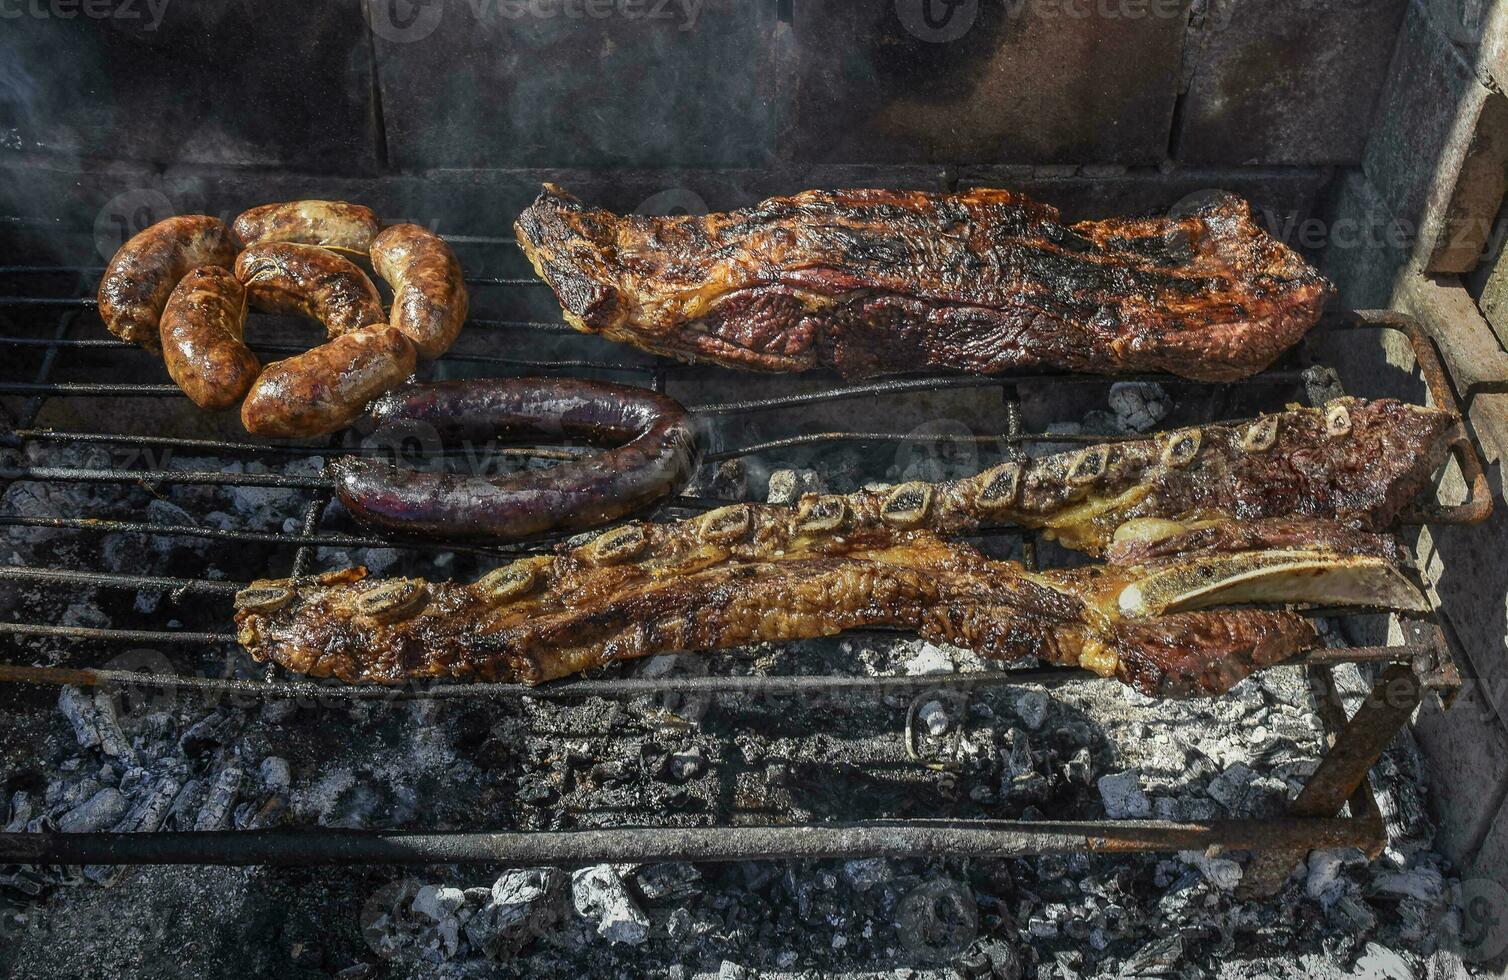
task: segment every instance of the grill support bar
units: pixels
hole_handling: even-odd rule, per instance
[[[1250,850],[1301,847],[1373,849],[1379,845],[1381,822],[1350,819],[1279,819],[1180,824],[1151,821],[964,821],[946,822],[908,821],[805,827],[622,828],[561,832],[437,833],[323,830],[282,830],[172,833],[0,834],[0,863],[83,865],[104,864],[324,865],[485,863],[514,867],[540,865],[568,867],[621,862],[778,860],[862,857],[1019,857],[1055,853],[1133,853],[1207,849]]]

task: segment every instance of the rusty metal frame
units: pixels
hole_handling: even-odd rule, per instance
[[[69,864],[425,864],[465,862],[573,865],[606,861],[791,859],[820,857],[966,855],[997,857],[1069,852],[1133,853],[1197,849],[1250,850],[1258,855],[1247,875],[1246,890],[1263,894],[1281,886],[1296,856],[1313,847],[1356,847],[1375,855],[1386,845],[1385,827],[1366,780],[1369,770],[1428,690],[1448,704],[1461,684],[1438,623],[1413,623],[1414,641],[1397,646],[1319,650],[1300,661],[1321,693],[1317,709],[1331,744],[1286,818],[1177,824],[1157,821],[914,821],[808,826],[675,828],[652,827],[560,832],[440,833],[300,829],[142,834],[0,834],[0,863]],[[197,689],[242,697],[335,699],[395,699],[482,695],[555,699],[671,692],[849,690],[969,690],[981,684],[1024,683],[1054,684],[1087,676],[1064,668],[1012,670],[912,678],[770,677],[693,677],[565,682],[531,690],[517,685],[454,685],[392,690],[271,680],[267,682],[0,664],[0,681],[58,684],[127,684]],[[48,383],[48,374],[69,324],[66,313],[54,340],[37,342],[48,349],[42,368],[32,382],[0,384],[0,392],[30,395],[22,419],[8,425],[11,436],[47,437],[30,429],[41,401],[51,395],[163,395],[162,386]],[[1327,326],[1393,329],[1406,335],[1436,405],[1458,412],[1457,402],[1433,341],[1411,318],[1389,311],[1366,311],[1327,317]],[[1489,514],[1492,500],[1479,459],[1463,429],[1453,434],[1450,447],[1471,492],[1464,503],[1422,505],[1409,518],[1430,523],[1475,523]],[[1335,695],[1332,667],[1340,663],[1386,664],[1377,691],[1349,720]],[[0,632],[15,635],[64,635],[85,639],[228,641],[228,635],[115,630],[84,632],[39,624],[4,624]],[[316,535],[323,504],[321,486],[299,487],[316,491],[297,543],[296,566],[320,543],[357,544]],[[0,569],[0,579],[51,575],[59,583],[87,577],[94,585],[120,585],[132,576],[40,569]],[[218,594],[234,584],[162,578],[159,586]],[[648,369],[656,388],[664,387],[664,367]],[[732,403],[715,409],[735,413],[756,403]],[[994,379],[1004,384],[1008,408],[1015,406],[1008,379]],[[921,378],[897,386],[929,384]]]
[[[1417,320],[1406,314],[1391,310],[1363,310],[1339,314],[1339,322],[1350,328],[1369,328],[1394,331],[1403,334],[1408,341],[1418,369],[1435,406],[1451,412],[1463,420],[1454,426],[1449,436],[1449,452],[1459,466],[1468,490],[1467,500],[1459,504],[1447,505],[1434,501],[1422,501],[1411,506],[1402,516],[1403,523],[1412,524],[1474,524],[1482,522],[1490,515],[1493,505],[1491,488],[1478,454],[1465,427],[1464,416],[1435,341]]]

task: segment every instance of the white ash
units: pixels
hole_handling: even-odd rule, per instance
[[[1051,697],[1043,691],[1027,690],[1016,696],[1013,706],[1018,716],[1027,729],[1034,731],[1040,729],[1047,719],[1051,703]]]
[[[822,494],[825,490],[825,483],[816,470],[810,469],[797,470],[789,469],[779,469],[770,474],[767,491],[767,502],[773,504],[792,505],[808,494]]]
[[[218,770],[210,787],[206,800],[195,821],[194,829],[198,831],[212,831],[226,829],[229,824],[232,809],[240,791],[243,775],[241,768],[233,763]]]
[[[465,894],[460,888],[432,884],[421,887],[412,899],[411,910],[418,917],[431,923],[438,923],[449,917],[453,917],[465,905]]]
[[[241,790],[241,768],[234,760],[247,744],[236,740],[239,723],[229,723],[219,709],[199,718],[155,710],[121,716],[111,689],[61,688],[57,706],[71,733],[74,753],[60,761],[41,799],[19,793],[12,797],[8,824],[29,832],[52,829],[69,832],[113,831],[130,833],[223,828]],[[125,866],[86,866],[82,876],[100,885],[115,885],[129,869]],[[44,884],[59,884],[71,879],[65,869],[33,869]]]
[[[1168,394],[1160,384],[1144,382],[1117,382],[1111,386],[1108,397],[1109,404],[1117,427],[1126,433],[1138,433],[1147,432],[1166,417],[1170,409],[1170,400]]]
[[[1243,875],[1243,866],[1237,861],[1203,851],[1184,851],[1179,853],[1179,857],[1184,863],[1195,867],[1208,882],[1221,892],[1232,892],[1239,884]]]
[[[1107,816],[1113,819],[1149,818],[1152,811],[1151,803],[1141,785],[1141,776],[1139,770],[1131,769],[1120,772],[1104,775],[1098,781],[1099,792]]]
[[[916,644],[914,655],[904,663],[905,674],[912,675],[951,673],[954,669],[954,660],[950,648],[923,641]]]
[[[578,870],[572,874],[572,893],[574,906],[578,914],[595,922],[597,933],[610,942],[637,945],[643,943],[648,937],[650,923],[627,888],[619,871],[611,865],[597,865]]]
[[[918,712],[918,716],[929,735],[939,736],[947,732],[951,724],[946,709],[939,701],[929,701],[922,705]]]
[[[105,787],[63,814],[56,820],[58,831],[66,833],[78,833],[100,831],[108,828],[124,816],[129,806],[129,800],[115,787]]]

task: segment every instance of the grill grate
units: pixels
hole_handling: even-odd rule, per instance
[[[1287,852],[1296,847],[1353,845],[1375,850],[1383,844],[1381,823],[1364,777],[1382,744],[1404,721],[1361,711],[1352,719],[1322,702],[1320,716],[1337,746],[1309,784],[1324,802],[1302,819],[1175,825],[1152,821],[1010,822],[797,827],[675,829],[517,834],[405,834],[295,830],[156,835],[0,835],[0,861],[99,863],[175,862],[256,863],[489,861],[575,863],[603,860],[715,859],[953,853],[1025,854],[1064,850],[1164,850],[1217,845]],[[319,550],[389,547],[417,554],[452,551],[494,561],[554,543],[559,535],[506,546],[455,546],[339,532],[325,528],[331,485],[325,477],[281,472],[288,461],[337,453],[382,451],[335,436],[315,444],[270,446],[223,438],[51,428],[37,424],[46,406],[95,406],[100,399],[182,399],[175,385],[157,382],[103,381],[69,375],[73,367],[99,370],[99,356],[113,357],[125,376],[163,375],[155,356],[105,336],[88,296],[34,296],[23,293],[0,296],[6,362],[40,354],[29,376],[15,367],[0,374],[0,395],[22,400],[18,412],[0,411],[0,438],[18,457],[0,471],[0,481],[275,489],[299,496],[303,515],[294,528],[250,530],[57,514],[0,516],[0,525],[49,529],[73,535],[111,534],[271,546],[284,565],[265,568],[268,577],[306,572]],[[270,666],[262,677],[211,676],[3,663],[0,682],[180,688],[246,696],[348,700],[631,697],[658,694],[967,690],[986,684],[1057,684],[1090,676],[1072,668],[1003,667],[965,674],[889,677],[835,675],[583,678],[532,689],[513,684],[426,684],[391,690],[293,679]],[[1029,431],[1022,416],[1021,384],[1106,385],[1099,376],[1024,374],[989,377],[920,377],[850,385],[818,373],[792,382],[824,381],[822,389],[706,403],[693,409],[724,428],[751,415],[793,416],[816,404],[867,397],[891,405],[909,397],[962,388],[996,389],[1003,409],[1000,432],[950,437],[840,429],[710,446],[704,460],[718,462],[844,442],[899,446],[921,442],[969,442],[1019,456],[1029,444],[1105,441],[1107,437]],[[491,374],[579,372],[608,375],[665,390],[669,380],[729,388],[762,382],[713,367],[687,365],[609,347],[606,356],[517,358],[464,349],[497,334],[600,344],[530,310],[522,316],[469,320],[461,348],[420,371],[485,370]],[[1439,624],[1427,619],[1408,623],[1410,643],[1317,650],[1302,660],[1321,691],[1334,691],[1329,669],[1337,664],[1404,664],[1416,684],[1450,698],[1457,682]],[[63,590],[107,589],[202,597],[230,621],[230,598],[245,583],[204,577],[145,576],[83,568],[12,566],[0,569],[0,581]],[[1206,409],[1203,422],[1223,418],[1233,397],[1254,398],[1272,408],[1297,398],[1313,401],[1318,377],[1307,343],[1272,370],[1227,387],[1147,374],[1131,380],[1163,381]],[[20,651],[27,637],[101,644],[235,645],[231,633],[177,629],[131,629],[0,621]],[[1387,328],[1407,335],[1437,404],[1456,407],[1431,342],[1410,322],[1388,312],[1331,316],[1309,339]],[[1463,505],[1424,504],[1415,519],[1465,523],[1484,516],[1491,503],[1480,465],[1463,433],[1452,449],[1472,494]],[[28,450],[40,456],[70,445],[129,448],[150,465],[91,467],[22,464]],[[469,277],[478,308],[530,306],[518,298],[547,293],[534,278]],[[267,473],[180,469],[150,464],[153,452],[179,452],[226,461],[271,460]],[[991,527],[980,535],[996,547],[1017,549],[1028,566],[1037,568],[1041,551],[1034,531]],[[77,292],[91,290],[98,267],[0,266],[0,285],[45,274],[77,274]],[[650,519],[669,519],[725,503],[704,497],[681,497],[662,506]],[[586,450],[499,448],[499,455],[562,460]],[[303,347],[254,343],[259,354],[285,355]],[[1351,819],[1331,819],[1349,797]]]

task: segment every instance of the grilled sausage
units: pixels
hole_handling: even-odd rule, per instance
[[[338,201],[307,200],[264,205],[246,210],[232,224],[237,237],[247,246],[261,242],[286,242],[313,245],[345,253],[366,256],[378,231],[378,221],[374,212],[365,206]]]
[[[412,385],[386,395],[373,405],[372,416],[379,424],[417,423],[451,439],[563,437],[616,447],[594,457],[534,471],[495,477],[403,470],[373,458],[343,457],[332,464],[339,500],[358,519],[385,528],[449,539],[515,540],[557,529],[579,530],[598,526],[649,506],[679,491],[695,471],[698,437],[689,414],[671,398],[645,389],[576,379],[525,378]]]
[[[370,400],[401,383],[415,368],[415,353],[412,343],[400,332],[380,322],[368,328],[347,333],[305,353],[271,364],[261,373],[242,406],[242,423],[254,435],[287,438],[304,438],[338,431],[355,419]]]
[[[136,234],[115,253],[107,267],[98,290],[98,311],[105,325],[118,338],[154,350],[158,348],[160,319],[172,290],[190,270],[203,265],[229,267],[235,258],[236,245],[230,229],[217,218],[203,215],[181,215],[161,221]]]
[[[160,333],[163,356],[170,376],[200,408],[221,409],[235,404],[246,394],[261,369],[259,360],[243,341],[246,312],[246,290],[229,270],[215,266],[203,266],[189,272],[171,293],[161,318]]]
[[[322,322],[331,338],[386,320],[379,294],[369,277],[349,260],[318,246],[285,242],[262,242],[248,247],[235,259],[236,276],[246,288],[251,305],[264,312],[307,316]]]
[[[459,261],[443,239],[418,225],[401,224],[385,229],[372,244],[370,255],[374,269],[389,283],[394,293],[390,323],[413,340],[421,358],[432,359],[444,353],[453,343],[467,316],[468,298]]]

